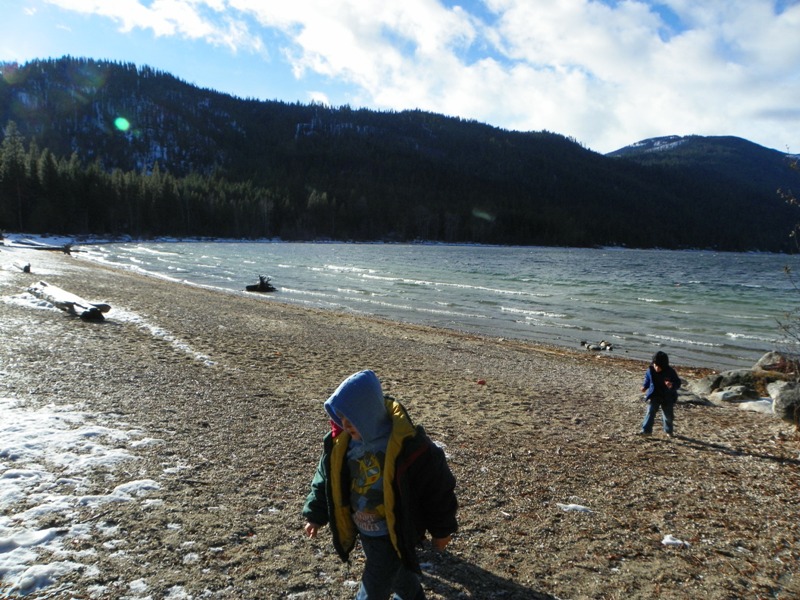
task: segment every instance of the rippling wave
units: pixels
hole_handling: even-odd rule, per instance
[[[669,352],[675,363],[721,369],[749,367],[764,353],[782,344],[778,321],[797,304],[798,295],[783,271],[786,266],[796,267],[797,257],[780,255],[632,250],[422,245],[254,243],[234,242],[155,242],[88,246],[86,255],[95,260],[164,277],[173,281],[240,291],[260,274],[271,276],[279,292],[262,297],[265,302],[286,302],[449,328],[498,337],[515,338],[577,348],[584,342],[613,341],[615,354],[646,360],[659,348]]]

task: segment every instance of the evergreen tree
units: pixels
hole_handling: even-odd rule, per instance
[[[23,139],[14,121],[9,121],[4,130],[4,135],[0,148],[0,229],[15,229],[25,232],[26,224],[24,220],[25,204],[28,199],[29,183],[29,176]]]

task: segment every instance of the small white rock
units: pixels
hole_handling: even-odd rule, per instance
[[[666,546],[677,547],[690,547],[689,543],[676,538],[670,534],[668,534],[662,539],[662,544]]]
[[[592,513],[593,511],[587,507],[581,505],[575,504],[565,504],[557,503],[557,507],[566,512],[579,512]]]

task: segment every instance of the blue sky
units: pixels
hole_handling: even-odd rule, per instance
[[[667,0],[660,2],[637,0],[172,0],[3,0],[0,60],[21,62],[66,55],[130,62],[166,71],[190,83],[243,97],[398,110],[416,108],[471,119],[514,130],[546,130],[570,136],[593,150],[605,153],[646,138],[667,135],[737,135],[774,149],[800,152],[800,0]]]

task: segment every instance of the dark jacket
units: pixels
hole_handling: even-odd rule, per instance
[[[414,426],[402,405],[387,397],[384,404],[392,422],[391,434],[387,443],[384,467],[384,502],[390,539],[407,568],[420,572],[415,546],[424,538],[426,531],[436,538],[443,538],[457,531],[456,510],[455,479],[449,468],[443,451],[431,441],[421,426]],[[326,434],[322,455],[302,514],[306,520],[321,526],[330,525],[335,549],[344,562],[356,544],[357,530],[351,516],[350,499],[350,478],[346,455],[351,436],[344,431],[334,437],[332,433]]]
[[[661,372],[657,372],[651,363],[645,375],[642,387],[646,389],[645,394],[646,400],[663,402],[667,401],[673,403],[677,401],[677,391],[681,386],[681,381],[676,371],[671,366],[663,366]],[[665,383],[668,380],[672,382],[672,389],[668,388]]]

